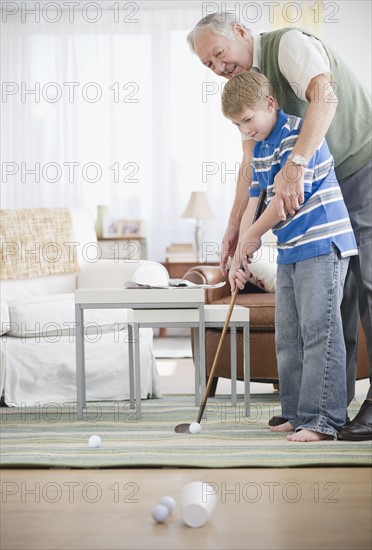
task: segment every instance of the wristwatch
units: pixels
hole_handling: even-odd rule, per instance
[[[305,167],[307,167],[308,163],[304,157],[302,155],[298,154],[290,154],[289,153],[288,158],[293,164]]]

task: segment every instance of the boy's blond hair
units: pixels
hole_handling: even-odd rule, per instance
[[[225,84],[222,95],[222,110],[224,115],[229,118],[241,114],[245,108],[250,108],[254,110],[261,110],[267,108],[267,98],[270,96],[274,97],[273,89],[268,79],[263,74],[256,72],[244,72],[233,77]]]

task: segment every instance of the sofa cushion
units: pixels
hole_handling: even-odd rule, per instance
[[[266,292],[272,293],[276,291],[276,281],[277,265],[276,261],[277,255],[277,251],[273,245],[265,244],[254,254],[251,265],[249,263],[249,270],[252,276],[249,282],[251,282]]]
[[[77,244],[77,258],[80,268],[83,268],[85,264],[97,261],[100,257],[100,249],[97,243],[97,238],[92,214],[88,209],[80,208],[71,208],[70,210],[72,221],[75,240]]]
[[[76,252],[72,244],[75,239],[71,214],[68,208],[21,208],[1,210],[0,223],[1,258],[0,267],[0,278],[10,280],[28,279],[36,277],[74,273],[79,272],[79,266],[76,259]]]
[[[38,296],[22,301],[9,303],[9,321],[10,325],[8,333],[13,336],[26,338],[40,336],[44,337],[63,336],[71,336],[75,333],[73,329],[75,322],[75,300],[74,293],[56,295]],[[87,327],[87,332],[93,334],[121,330],[126,327],[127,315],[127,309],[87,309],[84,313],[84,322]]]
[[[23,279],[5,280],[1,280],[1,299],[7,301],[18,301],[40,295],[40,296],[75,292],[76,287],[77,273],[69,273],[71,274],[43,276]],[[72,225],[74,236],[74,243],[77,243],[76,249],[78,262],[81,269],[96,263],[99,257],[99,251],[95,231],[93,217],[89,210],[82,208],[70,209],[72,221]]]
[[[37,297],[49,295],[73,293],[76,289],[77,273],[73,273],[73,274],[38,277],[28,279],[10,280],[1,280],[1,299],[9,302],[16,301],[21,301],[31,299]]]

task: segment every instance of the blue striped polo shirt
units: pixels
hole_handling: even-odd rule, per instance
[[[277,264],[289,264],[330,253],[334,245],[343,258],[358,254],[357,246],[347,210],[334,169],[334,161],[324,138],[309,162],[304,174],[304,202],[294,216],[287,216],[286,220],[280,222],[272,229],[277,238],[278,255]],[[256,143],[253,150],[252,173],[252,181],[249,193],[249,197],[258,197],[261,189],[267,189],[267,204],[273,196],[273,184],[275,176],[285,164],[288,156],[291,152],[298,137],[303,122],[302,118],[286,114],[280,109],[275,127],[269,136],[264,140]]]

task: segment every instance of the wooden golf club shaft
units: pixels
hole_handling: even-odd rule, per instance
[[[209,376],[208,382],[204,391],[197,419],[197,423],[200,423],[204,412],[208,397],[211,386],[213,382],[214,374],[221,350],[225,337],[233,310],[238,292],[240,289],[236,286],[233,294],[231,300],[229,309],[226,318],[223,329],[213,363]]]
[[[225,320],[223,329],[216,352],[211,370],[209,374],[208,382],[204,391],[196,423],[200,423],[204,412],[208,397],[211,386],[213,382],[214,375],[222,347],[228,328],[230,320],[236,300],[239,288],[236,286],[231,298],[229,309]],[[266,195],[266,190],[261,190],[255,213],[252,223],[254,223],[262,213],[265,201]]]

